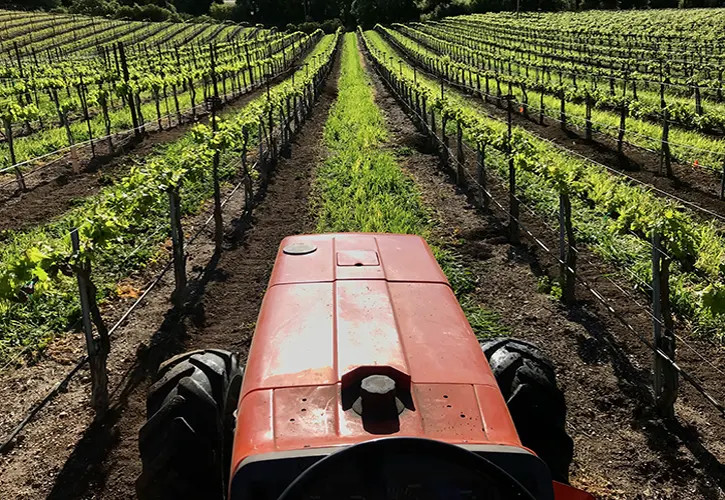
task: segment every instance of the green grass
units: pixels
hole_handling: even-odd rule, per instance
[[[506,328],[502,326],[496,313],[483,308],[475,302],[472,293],[475,288],[475,278],[456,254],[442,245],[433,235],[435,222],[428,207],[423,203],[420,192],[413,180],[400,169],[393,152],[385,147],[389,138],[384,118],[375,102],[370,80],[361,64],[356,35],[351,32],[344,37],[338,98],[331,110],[324,132],[325,143],[331,155],[318,170],[314,188],[313,209],[318,217],[317,228],[318,232],[371,232],[417,234],[428,240],[438,261],[447,277],[479,339],[508,333]],[[409,151],[398,151],[399,155],[411,154]]]

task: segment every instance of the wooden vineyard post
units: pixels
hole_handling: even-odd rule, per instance
[[[213,177],[213,192],[214,206],[213,215],[215,223],[215,252],[221,252],[223,241],[223,223],[219,177],[220,152],[216,148],[213,158],[213,167],[212,171]],[[213,44],[210,45],[211,73],[214,94],[211,111],[212,115],[212,130],[215,135],[217,132],[218,126],[216,117],[218,109],[221,105],[218,92],[218,87],[216,71],[215,48]]]
[[[427,100],[426,95],[421,95],[421,108],[420,113],[422,118],[421,123],[425,130],[425,133],[428,134],[429,130],[428,126],[427,105]]]
[[[181,306],[185,303],[187,283],[186,274],[184,248],[184,240],[183,229],[181,221],[181,205],[179,192],[179,188],[175,187],[168,190],[170,212],[170,219],[172,246],[173,263],[175,283],[175,289],[172,294],[172,300],[176,306]]]
[[[660,175],[666,175],[668,178],[673,176],[671,164],[671,153],[669,145],[669,118],[667,109],[663,109],[662,118],[663,119],[660,153]]]
[[[250,88],[253,88],[255,86],[253,69],[250,61],[250,57],[248,45],[245,45],[244,48],[245,48],[246,62],[248,70],[249,76]]]
[[[263,186],[266,185],[267,179],[267,170],[266,161],[263,143],[264,143],[264,118],[262,114],[259,120],[258,145],[258,160],[260,168],[261,178],[261,183]]]
[[[571,218],[572,213],[571,208],[571,201],[568,192],[560,190],[559,217],[559,236],[560,282],[562,290],[562,301],[569,306],[575,302],[576,251],[576,243]]]
[[[139,126],[139,120],[136,113],[133,95],[129,82],[130,78],[128,67],[125,54],[124,46],[122,42],[118,42],[117,47],[124,80],[127,86],[127,98],[134,130],[134,134],[137,138],[141,132]]]
[[[617,149],[620,160],[623,156],[623,144],[626,128],[626,119],[628,107],[626,103],[622,102],[620,109],[620,123],[618,132]]]
[[[16,177],[16,181],[21,192],[26,191],[26,186],[22,172],[17,163],[14,147],[11,119],[7,116],[3,121],[5,128],[5,132],[10,153],[10,159]]]
[[[660,84],[660,102],[662,122],[662,133],[660,151],[660,175],[665,175],[672,178],[671,155],[669,144],[669,118],[665,100],[665,82],[663,79]]]
[[[247,155],[249,140],[249,134],[246,128],[244,128],[243,133],[242,152],[241,159],[244,178],[245,190],[245,212],[249,212],[251,209],[251,204],[253,197],[253,185],[248,166],[248,159]]]
[[[591,121],[592,113],[592,100],[591,96],[587,90],[585,102],[586,107],[585,118],[585,139],[590,142],[592,141],[592,119]]]
[[[435,115],[435,111],[433,107],[431,107],[430,117],[430,121],[431,127],[430,126],[431,134],[430,136],[432,148],[436,151],[438,147],[437,140],[437,135]]]
[[[457,159],[456,170],[456,179],[458,187],[464,187],[465,183],[465,172],[464,168],[465,160],[465,156],[463,148],[463,133],[461,124],[458,120],[456,121],[457,127],[457,154],[456,161]]]
[[[720,194],[719,198],[722,200],[725,200],[725,162],[724,160],[722,166],[721,183],[720,190]]]
[[[139,129],[141,134],[145,134],[145,119],[142,110],[141,100],[140,96],[141,92],[140,90],[132,96],[135,100],[139,123]]]
[[[90,116],[88,112],[88,106],[86,96],[86,91],[84,83],[82,74],[78,76],[80,78],[78,87],[77,87],[79,99],[83,110],[84,120],[86,121],[89,138],[90,145],[91,149],[92,157],[95,157],[95,150],[93,134],[91,125]]]
[[[516,174],[513,154],[512,133],[512,105],[513,95],[507,95],[503,97],[507,102],[507,143],[506,148],[508,160],[509,182],[509,235],[511,244],[520,244],[519,220],[519,203],[516,194]]]
[[[273,108],[271,104],[271,100],[269,94],[270,90],[269,89],[269,75],[267,75],[267,87],[268,103],[270,103],[268,114],[268,127],[269,149],[271,154],[270,158],[273,165],[277,159],[277,148],[274,133]],[[312,94],[312,89],[310,89],[310,94]],[[310,110],[311,108],[312,102],[310,102]]]
[[[567,130],[567,126],[566,119],[567,121],[565,106],[565,92],[562,87],[559,92],[560,96],[560,121],[561,129],[565,131]]]
[[[298,105],[298,97],[296,93],[293,97],[293,111],[294,127],[295,133],[299,129],[300,123],[299,112],[300,114],[301,101]]]
[[[540,96],[539,111],[539,123],[540,125],[544,125],[545,110],[544,93],[544,87],[542,83]],[[543,81],[543,76],[542,79]]]
[[[440,131],[442,147],[442,157],[441,157],[444,169],[448,168],[450,163],[449,158],[449,141],[446,128],[448,120],[444,113],[441,116],[441,129]]]
[[[675,360],[675,345],[674,328],[670,305],[669,270],[671,260],[664,250],[661,232],[654,231],[652,237],[652,271],[654,345],[657,350],[654,357],[654,374],[653,381],[656,407],[663,417],[672,417],[674,413],[674,403],[677,397],[678,385],[678,373],[673,364]]]
[[[291,113],[292,112],[291,105],[290,97],[288,95],[285,102],[286,108],[286,114],[281,108],[280,111],[281,117],[284,117],[285,139],[285,146],[290,144],[293,131],[291,127],[292,120]]]
[[[110,94],[108,94],[104,91],[99,93],[98,99],[102,109],[102,113],[104,124],[107,144],[109,152],[113,152],[114,148],[112,136],[111,131],[111,123],[109,115],[109,105],[108,101]]]
[[[486,179],[485,160],[485,149],[486,145],[482,143],[479,143],[477,153],[477,181],[479,185],[480,195],[480,203],[485,210],[488,210],[490,201],[488,195],[486,185],[487,177]]]
[[[73,267],[77,277],[81,306],[82,322],[88,354],[89,364],[91,375],[91,404],[98,418],[103,416],[107,410],[109,401],[108,390],[108,378],[106,369],[108,353],[110,352],[110,339],[96,302],[96,290],[90,279],[91,268],[87,258],[80,258],[80,241],[77,229],[72,229],[71,234],[72,247],[74,255],[78,260]],[[99,334],[98,339],[94,338],[93,329],[94,322]]]

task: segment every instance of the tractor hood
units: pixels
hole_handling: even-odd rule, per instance
[[[259,316],[244,377],[235,442],[235,465],[253,454],[350,444],[385,434],[418,436],[458,443],[497,443],[520,446],[513,424],[484,355],[448,283],[423,238],[408,235],[334,234],[291,237],[283,240]],[[395,429],[372,430],[354,410],[353,401],[359,397],[361,382],[371,375],[385,375],[394,381],[397,394],[404,407]]]

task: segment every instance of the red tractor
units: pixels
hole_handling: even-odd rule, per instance
[[[300,500],[497,499],[586,500],[594,497],[566,485],[573,447],[565,428],[565,404],[550,362],[534,345],[506,338],[479,344],[449,284],[424,240],[412,235],[330,234],[288,237],[282,243],[261,309],[243,378],[237,357],[225,351],[205,350],[179,355],[163,364],[148,397],[148,421],[139,433],[143,471],[136,485],[140,499],[209,499]]]

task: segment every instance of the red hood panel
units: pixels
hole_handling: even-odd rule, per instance
[[[249,394],[240,405],[238,429],[235,439],[235,465],[249,455],[279,451],[296,450],[351,444],[383,436],[369,433],[363,427],[362,419],[351,410],[343,411],[340,399],[341,385],[285,388],[259,391]],[[506,407],[499,390],[479,391],[479,386],[451,384],[413,384],[411,391],[415,410],[406,410],[399,416],[400,428],[398,432],[385,435],[423,437],[458,444],[487,444],[494,443],[521,446],[508,414],[501,420],[501,415],[488,416],[488,408]],[[496,423],[495,419],[506,424]]]
[[[355,384],[370,374],[385,374],[395,378],[399,391],[409,391],[408,408],[399,416],[399,429],[394,435],[425,437],[455,443],[497,443],[521,446],[487,361],[448,283],[425,242],[417,236],[396,235],[346,234],[289,237],[283,242],[259,316],[244,377],[234,451],[235,466],[250,455],[267,452],[342,445],[381,437],[364,428],[360,416],[342,406],[342,391],[355,391]],[[290,255],[283,248],[296,243]]]
[[[407,281],[449,283],[438,266],[428,246],[422,238],[412,235],[392,235],[345,233],[336,234],[293,236],[284,239],[281,245],[270,281],[269,287],[282,284],[330,281],[345,279],[378,279],[390,281]],[[314,246],[317,250],[303,255],[288,255],[283,250],[296,242]]]
[[[496,383],[472,331],[448,285],[432,283],[390,283],[383,280],[342,281],[328,283],[307,283],[272,287],[266,294],[251,348],[243,388],[243,395],[255,390],[296,386],[331,385],[347,381],[344,376],[361,367],[367,367],[365,373],[373,373],[376,366],[390,367],[415,383],[441,383],[490,385],[495,387]]]

